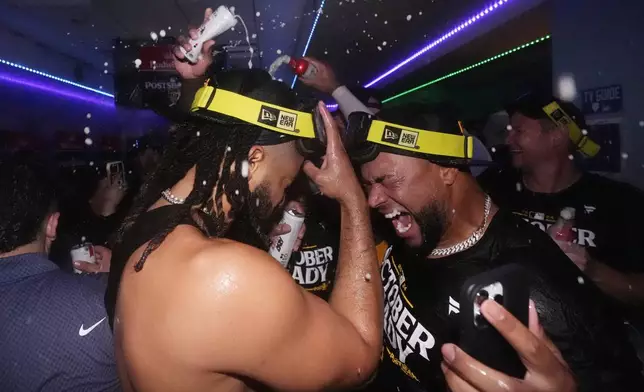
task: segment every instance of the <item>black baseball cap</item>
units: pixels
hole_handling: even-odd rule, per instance
[[[509,116],[511,116],[516,113],[520,113],[525,116],[534,119],[539,119],[552,120],[543,108],[555,101],[568,115],[576,124],[581,129],[586,129],[587,125],[583,113],[571,102],[562,100],[551,95],[537,93],[535,92],[529,92],[520,96],[510,103],[506,105],[506,110]]]
[[[380,152],[385,152],[422,158],[442,166],[455,167],[488,166],[492,164],[492,160],[485,146],[476,138],[464,138],[463,151],[468,151],[468,140],[472,140],[472,156],[468,158],[462,158],[397,148],[392,146],[374,143],[367,140],[367,133],[370,127],[369,123],[372,119],[364,119],[362,115],[354,117],[352,113],[349,117],[346,140],[348,153],[356,163],[365,163],[375,159]],[[374,119],[398,125],[403,129],[408,128],[460,136],[469,136],[459,122],[455,113],[449,106],[443,105],[408,104],[401,106],[384,109],[375,116],[370,116]]]

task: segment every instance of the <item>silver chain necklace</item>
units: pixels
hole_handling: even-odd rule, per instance
[[[485,231],[487,224],[491,208],[491,199],[489,195],[486,195],[484,210],[484,219],[482,225],[468,237],[468,238],[461,242],[446,248],[437,248],[432,251],[430,255],[438,257],[443,257],[451,255],[465,250],[470,248],[476,244],[482,237]]]
[[[185,204],[185,199],[176,196],[168,189],[167,189],[162,192],[162,197],[169,203],[175,205]]]

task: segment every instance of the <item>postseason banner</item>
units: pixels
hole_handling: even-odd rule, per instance
[[[116,67],[115,78],[115,100],[118,105],[140,108],[149,108],[162,111],[175,105],[179,99],[181,87],[180,78],[174,69],[172,49],[174,45],[174,39],[165,39],[156,42],[135,40],[127,41],[118,40],[115,42],[114,63]]]

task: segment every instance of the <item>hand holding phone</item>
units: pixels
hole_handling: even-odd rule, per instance
[[[441,350],[445,360],[441,365],[444,374],[449,388],[452,392],[503,392],[507,391],[544,392],[556,391],[561,392],[572,392],[577,391],[577,386],[573,375],[559,351],[545,334],[538,321],[538,317],[534,303],[530,302],[528,328],[504,308],[494,301],[488,300],[481,305],[482,313],[486,320],[509,342],[519,355],[527,370],[526,374],[516,378],[493,369],[474,359],[458,347],[451,344],[444,344]]]
[[[521,378],[525,374],[526,370],[517,353],[501,334],[488,322],[481,312],[481,306],[485,300],[491,300],[503,306],[523,325],[528,326],[529,283],[528,279],[529,273],[522,267],[516,264],[508,264],[496,269],[488,271],[468,279],[464,284],[461,291],[460,334],[459,346],[471,356],[488,366],[514,377]]]

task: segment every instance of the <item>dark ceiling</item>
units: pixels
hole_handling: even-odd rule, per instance
[[[545,36],[549,34],[549,11],[550,4],[546,2],[515,18],[486,34],[477,38],[453,51],[435,60],[428,65],[400,79],[393,81],[379,88],[379,93],[383,99],[392,96],[473,64]],[[496,61],[505,64],[512,64],[516,61],[521,62],[523,57],[517,52]],[[550,60],[549,45],[546,44],[547,49],[536,61],[547,60],[548,69]],[[481,68],[498,68],[498,65],[486,64]],[[530,73],[530,68],[522,68],[523,73]],[[453,78],[457,80],[465,78],[465,74]],[[536,50],[531,54],[535,55],[543,51]]]
[[[311,56],[323,59],[332,65],[344,83],[361,85],[378,76],[397,63],[426,45],[427,41],[443,34],[457,22],[462,20],[490,3],[489,0],[346,0],[327,0],[326,4],[309,51]]]

